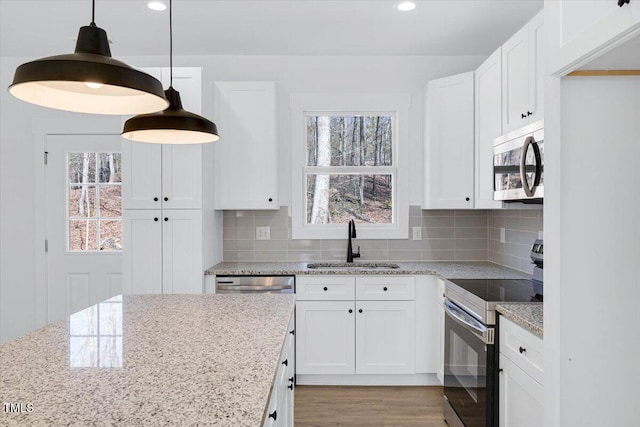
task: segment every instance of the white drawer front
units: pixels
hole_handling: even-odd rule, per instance
[[[347,276],[304,276],[306,277],[297,276],[296,281],[296,300],[354,300],[355,296],[355,278]]]
[[[534,379],[540,384],[543,384],[543,340],[519,326],[503,316],[500,317],[500,352]]]
[[[397,276],[360,276],[356,278],[356,299],[365,301],[368,300],[388,300],[392,301],[415,300],[415,286],[413,277]]]

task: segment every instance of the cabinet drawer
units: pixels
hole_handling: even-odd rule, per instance
[[[307,276],[303,277],[297,276],[296,281],[296,300],[354,300],[355,296],[355,278],[347,276]]]
[[[543,384],[543,340],[529,332],[503,316],[500,317],[500,353],[507,357],[516,365],[540,384]]]
[[[393,300],[398,301],[415,299],[415,286],[413,277],[383,276],[361,276],[356,278],[356,300]]]

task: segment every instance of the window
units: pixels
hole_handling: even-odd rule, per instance
[[[406,154],[406,120],[407,104],[403,105],[402,96],[381,95],[378,99],[368,95],[295,95],[292,99],[292,109],[295,117],[293,138],[294,148],[293,207],[292,212],[293,238],[344,238],[346,234],[346,225],[352,218],[358,225],[358,238],[406,238],[408,234],[406,193],[401,184],[406,175],[398,168]]]
[[[116,152],[101,153],[91,152],[68,152],[67,157],[67,178],[68,182],[67,203],[67,223],[68,233],[67,250],[73,252],[104,251],[120,251],[122,239],[122,203],[121,180],[121,154]]]

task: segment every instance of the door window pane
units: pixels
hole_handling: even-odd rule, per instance
[[[93,251],[97,250],[97,222],[94,220],[69,220],[69,251]]]
[[[103,185],[98,188],[100,188],[99,200],[100,212],[100,216],[103,218],[122,218],[122,203],[121,186]]]
[[[102,251],[118,251],[122,250],[122,244],[121,240],[122,234],[122,221],[118,219],[119,220],[100,220],[100,245],[99,249]]]
[[[121,183],[121,153],[98,153],[99,165],[99,172],[98,174],[100,183]]]
[[[96,217],[97,214],[95,210],[96,206],[96,186],[76,185],[70,185],[68,197],[69,207],[68,213],[70,218],[87,218]]]

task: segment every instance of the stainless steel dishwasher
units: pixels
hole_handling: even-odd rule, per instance
[[[216,293],[224,294],[241,293],[295,293],[295,276],[216,276]]]

